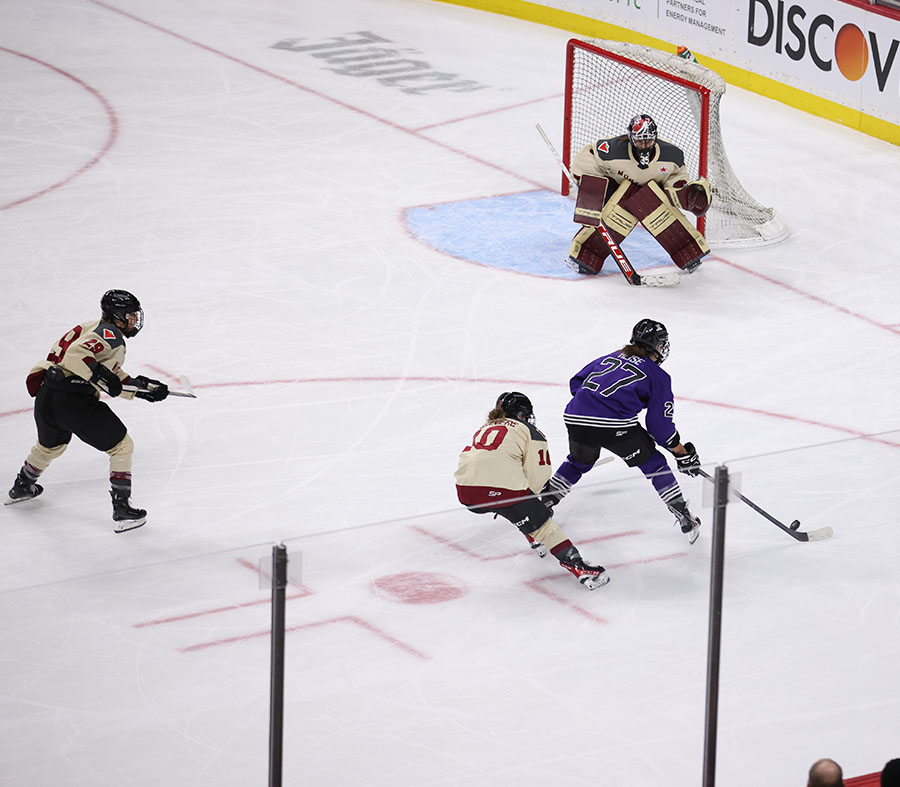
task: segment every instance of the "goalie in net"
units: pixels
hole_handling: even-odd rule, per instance
[[[566,76],[562,150],[563,165],[572,168],[576,154],[586,146],[622,133],[624,123],[634,112],[645,112],[659,123],[661,136],[682,151],[687,171],[708,180],[712,200],[708,212],[696,220],[697,227],[713,250],[725,248],[760,248],[782,242],[789,236],[789,228],[775,210],[760,203],[746,190],[733,170],[727,156],[721,126],[721,105],[727,85],[721,76],[707,67],[674,54],[644,46],[617,41],[570,39],[566,51]],[[569,180],[563,177],[562,194],[569,194]]]
[[[590,275],[599,273],[610,251],[596,227],[601,220],[617,243],[621,243],[640,222],[665,250],[677,267],[690,273],[696,270],[710,250],[704,237],[683,214],[682,208],[700,217],[710,208],[710,187],[705,177],[691,180],[680,148],[657,137],[657,123],[648,114],[638,114],[630,120],[626,134],[586,144],[577,154],[572,165],[572,175],[580,185],[574,220],[584,225],[575,236],[569,251],[569,264],[580,273]]]

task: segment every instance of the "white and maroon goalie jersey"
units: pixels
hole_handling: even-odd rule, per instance
[[[691,179],[684,163],[684,154],[678,147],[661,139],[655,144],[653,157],[647,166],[641,167],[635,159],[628,137],[624,135],[608,139],[602,139],[583,147],[577,154],[572,164],[571,170],[576,179],[584,174],[606,177],[618,184],[626,179],[640,186],[653,180],[663,188],[669,187],[680,181],[689,182]]]

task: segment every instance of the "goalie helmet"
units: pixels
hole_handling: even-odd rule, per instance
[[[657,125],[651,116],[644,114],[640,114],[633,117],[629,123],[628,130],[628,136],[631,143],[636,149],[641,150],[652,148],[657,140]]]
[[[136,296],[124,290],[108,290],[102,297],[100,303],[102,318],[110,322],[119,323],[124,335],[130,338],[138,334],[143,326],[144,313],[140,303]]]
[[[668,356],[670,349],[668,331],[662,323],[649,319],[642,319],[633,328],[630,343],[644,348],[657,354],[657,363],[662,364]]]
[[[534,425],[534,415],[532,403],[528,397],[522,393],[518,392],[504,392],[497,399],[496,406],[501,407],[506,414],[516,419]]]

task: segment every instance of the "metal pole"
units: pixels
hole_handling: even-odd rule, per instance
[[[285,614],[288,558],[286,546],[282,545],[275,545],[272,552],[271,655],[269,765],[269,787],[282,787],[283,729],[285,645]]]
[[[704,745],[703,787],[714,787],[715,781],[719,679],[725,545],[725,529],[729,482],[728,469],[723,465],[716,467],[714,480],[715,490],[714,505],[710,594],[707,677],[706,692],[706,723]]]

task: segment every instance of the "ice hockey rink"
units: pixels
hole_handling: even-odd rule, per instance
[[[291,563],[286,639],[285,784],[327,786],[700,785],[702,772],[712,518],[706,481],[680,476],[685,494],[705,524],[692,548],[642,476],[619,462],[597,466],[557,509],[557,520],[586,556],[608,567],[611,584],[589,593],[550,558],[540,561],[510,524],[466,512],[456,501],[452,477],[458,455],[502,390],[528,393],[557,464],[566,456],[567,380],[588,361],[625,343],[636,320],[651,316],[669,327],[677,424],[710,471],[726,463],[745,495],[784,522],[835,530],[828,541],[798,543],[741,502],[728,506],[717,760],[717,783],[731,787],[802,785],[814,759],[834,757],[850,777],[873,772],[900,753],[900,534],[900,335],[896,147],[730,86],[721,106],[729,161],[748,192],[783,216],[792,234],[782,245],[760,250],[715,251],[698,272],[669,289],[632,288],[619,273],[575,280],[562,263],[574,230],[556,162],[534,128],[538,122],[560,146],[566,32],[429,0],[109,0],[24,0],[0,5],[0,243],[4,372],[0,384],[0,462],[9,485],[35,438],[25,375],[70,326],[96,316],[106,289],[127,288],[143,301],[146,327],[128,345],[128,372],[193,383],[198,398],[112,403],[135,441],[134,502],[150,511],[147,527],[117,536],[110,517],[106,456],[77,442],[43,475],[40,499],[0,510],[0,784],[14,786],[256,785],[267,781],[270,596],[266,576],[274,544],[286,545]],[[363,34],[444,76],[442,86],[411,92],[332,62],[307,46]],[[536,219],[517,200],[537,199]]]

